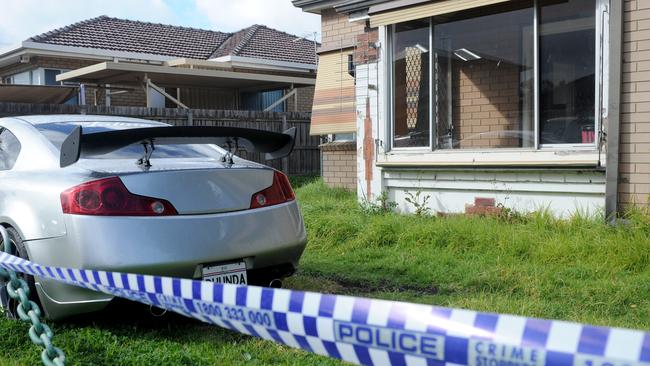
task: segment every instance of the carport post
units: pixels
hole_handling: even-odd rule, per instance
[[[86,104],[86,94],[85,83],[84,85],[83,83],[79,85],[79,104],[83,106],[87,105]]]
[[[162,88],[154,84],[151,80],[147,78],[146,83],[147,92],[150,88],[161,94],[165,97],[173,102],[178,106],[186,110],[187,114],[188,125],[191,126],[193,125],[193,113],[191,109],[179,100],[168,93]],[[179,94],[178,89],[177,90],[177,94]],[[148,91],[147,94],[148,97]],[[149,98],[146,99],[149,100]]]
[[[150,91],[149,87],[150,85],[150,81],[147,74],[145,72],[144,79],[144,86],[143,84],[145,94],[146,102],[146,107],[149,108],[150,108],[151,104],[150,95]]]
[[[283,159],[282,157],[282,171],[286,174],[288,174],[289,166],[288,158],[284,157]],[[282,115],[282,131],[286,131],[289,128],[287,120],[287,116],[285,112]]]

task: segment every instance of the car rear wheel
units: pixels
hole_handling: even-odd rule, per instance
[[[3,310],[7,318],[12,319],[18,319],[18,315],[17,311],[18,301],[11,298],[8,294],[6,286],[8,282],[3,279],[0,279],[0,306]],[[22,239],[17,231],[10,227],[7,230],[11,244],[11,254],[15,255],[21,258],[28,260],[29,258]],[[29,299],[40,305],[38,299],[33,276],[22,273],[17,273],[18,277],[26,281],[30,289]]]

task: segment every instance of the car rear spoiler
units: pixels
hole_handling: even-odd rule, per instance
[[[288,156],[294,148],[296,131],[295,126],[281,133],[254,129],[231,127],[205,127],[201,126],[181,127],[154,127],[117,130],[84,134],[82,126],[77,126],[73,131],[64,141],[61,147],[60,166],[65,167],[75,163],[81,158],[105,154],[133,144],[144,144],[151,143],[155,145],[178,144],[207,144],[228,145],[230,149],[243,148],[250,152],[264,153],[266,161]]]

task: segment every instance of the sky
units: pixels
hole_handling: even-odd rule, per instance
[[[314,32],[320,31],[320,16],[302,12],[301,9],[293,7],[290,0],[0,0],[2,8],[0,15],[0,54],[19,46],[21,42],[32,36],[83,20],[103,15],[121,18],[229,32],[235,31],[255,24],[261,24],[302,37],[314,39]]]

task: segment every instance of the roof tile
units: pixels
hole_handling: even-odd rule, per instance
[[[32,37],[27,41],[66,46],[94,48],[129,52],[201,59],[206,59],[228,55],[313,64],[317,63],[314,42],[306,39],[260,25],[254,25],[234,33],[227,33],[215,31],[145,22],[135,21],[101,16],[73,24]]]

